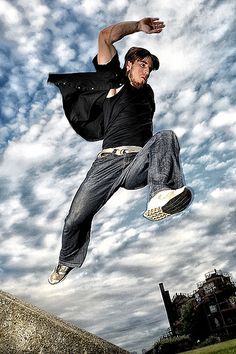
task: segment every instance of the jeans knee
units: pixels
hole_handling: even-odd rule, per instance
[[[156,133],[153,137],[155,140],[155,144],[159,145],[160,144],[170,145],[175,147],[175,149],[179,150],[180,148],[179,142],[177,137],[174,131],[170,130],[163,130],[161,131]]]
[[[167,141],[173,141],[177,143],[178,145],[178,139],[174,131],[172,130],[163,130],[157,133],[158,134],[160,135],[157,135],[156,139],[165,139]]]
[[[177,139],[177,137],[174,131],[172,130],[163,130],[159,132],[156,134],[160,134],[156,137],[161,137],[173,139],[173,138],[176,139]]]
[[[66,216],[64,226],[66,230],[71,230],[78,229],[81,224],[83,223],[84,219],[78,212],[75,216],[74,212],[73,214],[71,214],[70,213]]]

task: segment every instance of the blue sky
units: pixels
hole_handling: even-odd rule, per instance
[[[158,285],[162,281],[172,294],[179,292],[190,292],[196,288],[196,283],[204,279],[204,274],[215,268],[230,272],[236,280],[235,235],[235,146],[236,124],[235,93],[236,89],[235,14],[236,1],[179,0],[177,7],[169,0],[156,1],[100,0],[62,0],[52,1],[0,0],[0,22],[1,38],[0,55],[1,111],[0,140],[1,147],[0,170],[0,215],[1,229],[0,266],[1,288],[126,349],[139,351],[143,348],[149,348],[168,326],[167,320]],[[61,240],[61,229],[73,196],[101,146],[101,142],[87,143],[72,130],[63,114],[59,93],[55,87],[46,85],[48,72],[71,72],[94,70],[90,62],[97,50],[97,35],[100,29],[113,23],[128,20],[135,20],[149,16],[159,17],[166,22],[165,31],[159,35],[134,34],[116,44],[122,64],[125,52],[133,45],[145,47],[158,56],[161,63],[160,71],[153,73],[150,82],[154,90],[156,103],[155,130],[173,129],[179,137],[182,160],[186,181],[195,191],[195,200],[185,214],[153,224],[141,216],[146,207],[147,188],[136,191],[119,190],[95,217],[89,253],[83,268],[72,272],[65,282],[53,287],[47,283],[47,277],[57,261]]]

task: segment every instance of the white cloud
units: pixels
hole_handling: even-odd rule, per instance
[[[227,111],[218,113],[212,118],[210,123],[213,128],[232,127],[233,127],[236,122],[236,110],[233,108]]]
[[[174,108],[177,112],[180,111],[182,111],[188,107],[193,104],[196,99],[196,92],[191,90],[189,87],[188,89],[187,89],[180,91],[176,99],[176,104],[175,102]]]
[[[120,11],[127,7],[128,5],[128,0],[118,0],[120,1],[112,0],[114,1],[109,1],[108,10],[109,11]]]
[[[19,196],[18,195],[10,199],[0,206],[0,209],[2,217],[6,219],[6,229],[8,229],[14,224],[18,222],[27,218],[29,214],[27,210],[22,206],[19,200]],[[3,248],[3,252],[7,252],[5,248]]]
[[[91,2],[91,0],[82,0],[81,5],[82,8],[86,16],[90,17],[97,13],[104,5],[102,1],[103,0],[97,0],[95,4],[95,2]]]
[[[50,10],[46,5],[42,4],[40,0],[34,0],[34,2],[29,2],[26,0],[18,0],[18,6],[20,6],[24,11],[24,16],[29,20],[32,27],[40,29],[45,24],[47,20],[47,16],[50,15]]]
[[[53,45],[55,46],[54,51],[55,54],[58,58],[59,65],[62,66],[66,65],[71,60],[75,58],[76,54],[75,50],[74,50],[70,48],[70,44],[65,42],[64,40],[59,40]]]
[[[210,130],[205,122],[202,122],[195,125],[192,130],[190,139],[192,143],[194,143],[197,145],[201,144],[201,143],[213,135],[212,134],[211,128]]]
[[[203,94],[198,100],[198,105],[201,106],[203,105],[209,107],[213,102],[213,96],[211,92],[207,92]]]
[[[30,149],[29,147],[29,143],[21,142],[11,142],[8,148],[5,152],[2,163],[1,170],[2,175],[19,176],[19,173],[23,173],[26,169],[36,165],[40,163],[41,164],[51,159],[54,153],[53,148],[54,147],[46,146],[42,143],[38,142],[34,142],[30,143]]]
[[[18,25],[21,21],[21,15],[19,11],[11,4],[8,1],[2,0],[0,2],[0,13],[1,17],[5,22],[6,20],[6,24],[12,26]]]

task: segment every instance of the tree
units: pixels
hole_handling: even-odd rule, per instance
[[[193,305],[191,301],[188,301],[188,302],[182,305],[181,310],[180,323],[179,334],[186,335],[191,335],[192,333],[193,327],[195,327],[195,313]]]

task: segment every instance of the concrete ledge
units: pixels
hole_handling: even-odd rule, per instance
[[[34,306],[27,304],[11,295],[0,290],[0,354],[28,354],[26,353],[48,354],[129,354],[129,352],[114,345],[94,335],[52,315]]]

